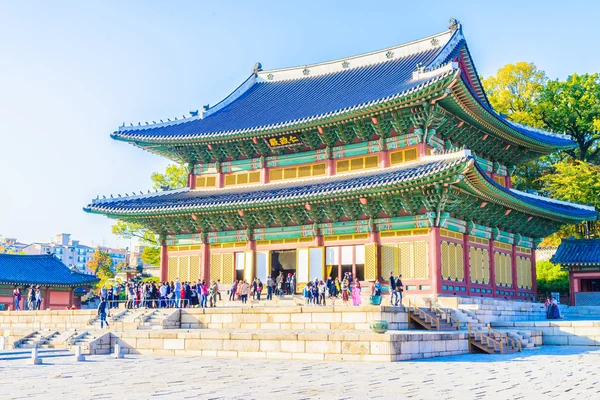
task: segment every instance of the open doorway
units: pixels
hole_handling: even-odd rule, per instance
[[[288,278],[297,273],[297,254],[296,250],[282,250],[280,251],[271,251],[271,277],[274,281],[282,273],[284,280],[284,292],[287,294],[295,293],[296,288],[290,288]]]

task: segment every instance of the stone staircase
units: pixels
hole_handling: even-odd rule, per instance
[[[451,311],[437,308],[433,308],[419,307],[409,302],[409,322],[413,322],[417,326],[421,327],[427,330],[445,331],[460,330],[460,321],[451,316]]]
[[[180,327],[179,309],[154,309],[141,316],[141,323],[137,326],[139,330],[150,329],[154,330],[161,329],[174,329]]]
[[[468,330],[469,352],[482,352],[490,354],[504,354],[520,352],[521,348],[520,342],[500,332],[491,329],[487,331],[472,329],[469,325]]]
[[[90,343],[94,341],[97,337],[97,334],[87,331],[83,331],[76,334],[67,340],[68,348],[72,348],[76,346],[81,346],[83,353],[89,353]]]

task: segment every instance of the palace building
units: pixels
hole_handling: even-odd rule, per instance
[[[481,84],[460,24],[452,19],[449,29],[439,34],[379,51],[301,67],[264,70],[258,62],[249,77],[222,101],[188,117],[155,124],[120,127],[111,137],[184,164],[189,170],[188,186],[182,189],[114,198],[98,198],[86,207],[85,211],[140,224],[162,236],[161,273],[162,280],[220,279],[225,285],[236,279],[266,278],[281,273],[295,272],[299,286],[315,277],[340,276],[349,271],[360,281],[386,280],[390,273],[403,275],[406,294],[476,296],[529,300],[536,295],[535,250],[538,240],[565,225],[595,219],[598,213],[591,207],[559,201],[511,189],[511,176],[518,165],[555,151],[576,147],[569,137],[517,124],[494,111]]]

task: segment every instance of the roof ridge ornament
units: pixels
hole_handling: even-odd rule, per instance
[[[262,65],[260,62],[256,62],[251,73],[256,74],[262,71],[263,70]]]
[[[455,18],[451,18],[449,22],[448,30],[455,31],[461,27],[461,25],[459,21]]]

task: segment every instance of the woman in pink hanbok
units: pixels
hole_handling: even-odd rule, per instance
[[[352,290],[352,302],[354,306],[358,306],[361,305],[361,299],[360,295],[361,291],[360,282],[358,281],[357,280]]]

